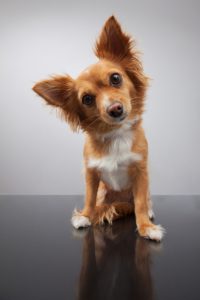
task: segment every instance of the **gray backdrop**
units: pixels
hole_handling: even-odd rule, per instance
[[[37,81],[55,73],[68,73],[75,77],[84,68],[97,60],[92,52],[93,44],[105,20],[112,14],[116,15],[125,29],[135,37],[139,48],[144,54],[142,58],[146,72],[152,79],[151,86],[148,93],[144,124],[149,142],[150,158],[151,190],[153,194],[200,194],[200,161],[199,157],[200,149],[199,137],[200,133],[199,115],[200,111],[199,97],[200,79],[200,40],[199,36],[200,20],[199,16],[200,2],[177,0],[131,1],[101,0],[97,1],[37,0],[33,1],[23,0],[16,1],[6,0],[0,2],[0,193],[13,194],[80,194],[84,192],[84,179],[81,174],[83,139],[82,134],[73,134],[65,123],[61,122],[54,111],[47,107],[31,90],[32,85]]]

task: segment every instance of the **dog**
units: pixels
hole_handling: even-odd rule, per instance
[[[149,190],[148,161],[148,146],[142,126],[142,116],[144,109],[145,96],[148,85],[148,78],[144,73],[138,52],[135,48],[135,43],[129,35],[123,31],[119,23],[113,15],[105,23],[95,46],[95,53],[99,61],[85,69],[76,80],[67,75],[61,76],[55,76],[39,82],[34,85],[33,90],[40,96],[45,99],[48,104],[59,109],[64,117],[74,131],[81,129],[85,133],[86,139],[84,149],[84,159],[86,188],[85,203],[82,211],[74,211],[72,218],[72,224],[76,229],[106,222],[110,223],[119,218],[135,213],[137,229],[141,237],[161,242],[165,231],[161,225],[155,225],[152,221],[153,213]]]

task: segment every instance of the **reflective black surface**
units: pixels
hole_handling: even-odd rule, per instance
[[[131,299],[144,299],[177,300],[181,299],[200,300],[200,196],[159,196],[153,197],[154,209],[156,216],[156,223],[160,223],[167,229],[167,235],[162,243],[149,242],[136,235],[134,217],[115,222],[112,227],[106,226],[85,229],[77,231],[73,229],[70,223],[71,213],[75,206],[81,207],[83,202],[82,197],[74,196],[0,196],[0,300],[47,300],[100,299],[106,300]]]

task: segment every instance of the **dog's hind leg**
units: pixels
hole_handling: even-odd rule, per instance
[[[125,202],[114,202],[111,204],[102,204],[95,207],[95,209],[94,213],[92,217],[92,222],[94,225],[99,224],[103,224],[106,222],[110,223],[111,225],[113,221],[126,216],[129,215],[134,214],[134,205],[133,203]]]

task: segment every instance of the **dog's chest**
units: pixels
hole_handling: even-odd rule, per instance
[[[130,178],[128,170],[130,164],[136,161],[141,160],[141,155],[137,153],[131,151],[133,140],[131,133],[123,136],[117,137],[113,140],[109,148],[108,153],[100,158],[90,157],[88,161],[88,168],[96,168],[100,173],[101,180],[107,184],[110,188],[116,191],[119,191],[126,188],[130,185]]]

